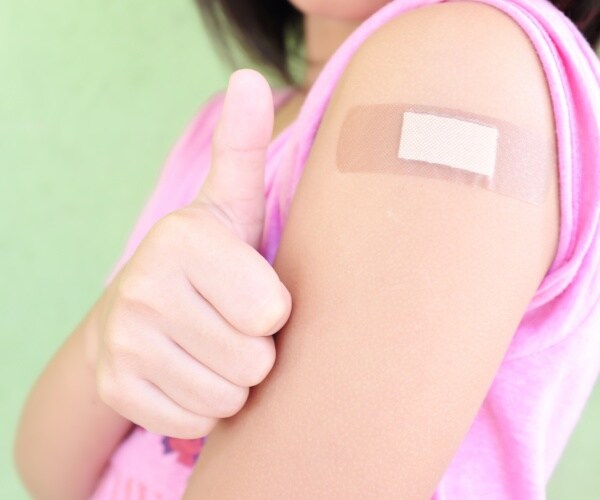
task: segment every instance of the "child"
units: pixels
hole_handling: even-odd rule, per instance
[[[599,372],[600,268],[600,65],[591,47],[599,34],[600,14],[593,1],[483,0],[472,2],[433,0],[361,0],[272,2],[219,2],[247,45],[287,76],[285,34],[303,18],[307,67],[304,83],[271,92],[263,77],[249,69],[233,73],[227,90],[210,98],[175,149],[97,304],[59,351],[35,385],[24,410],[15,449],[18,468],[30,492],[42,498],[208,498],[347,498],[544,499],[546,484]],[[401,144],[388,132],[402,119]],[[467,142],[456,139],[468,125]]]

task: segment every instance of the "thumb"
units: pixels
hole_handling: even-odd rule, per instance
[[[210,206],[216,208],[222,218],[238,236],[257,249],[263,230],[265,211],[265,165],[267,149],[272,137],[274,117],[274,108],[271,87],[267,81],[259,72],[249,69],[241,69],[231,73],[221,114],[212,139],[212,153],[210,170],[197,198],[198,201],[208,202]]]

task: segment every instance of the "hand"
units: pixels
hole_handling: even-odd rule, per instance
[[[154,433],[188,439],[207,435],[219,419],[236,414],[246,402],[250,387],[260,383],[271,370],[275,360],[274,334],[287,322],[291,309],[291,296],[268,261],[256,249],[260,241],[265,218],[264,167],[267,147],[273,132],[274,113],[271,87],[257,71],[244,69],[234,72],[230,78],[222,113],[213,137],[211,166],[200,192],[192,203],[162,218],[152,227],[131,258],[109,285],[101,302],[98,331],[93,341],[97,375],[97,389],[101,399],[124,417]]]

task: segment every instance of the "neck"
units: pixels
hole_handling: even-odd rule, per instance
[[[306,70],[300,91],[305,94],[309,90],[326,63],[331,56],[343,42],[360,23],[360,21],[346,21],[327,18],[314,15],[305,15],[304,20],[304,33],[306,60]]]

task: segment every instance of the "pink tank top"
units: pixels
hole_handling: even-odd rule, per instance
[[[530,39],[541,60],[551,92],[557,138],[560,175],[561,216],[560,239],[555,259],[528,307],[490,389],[468,433],[438,485],[433,499],[545,499],[546,485],[593,388],[600,370],[600,63],[595,53],[571,21],[546,0],[477,0],[501,9],[518,23]],[[266,167],[267,219],[259,252],[272,264],[292,199],[317,130],[337,81],[356,49],[374,30],[402,12],[447,0],[392,0],[362,23],[333,54],[309,92],[297,119],[271,142]],[[205,439],[181,440],[157,435],[136,426],[117,448],[94,493],[92,500],[181,499],[193,467]],[[123,254],[108,277],[107,284],[133,252],[150,227],[164,215],[192,201],[207,174],[210,163],[210,139],[223,102],[224,90],[209,98],[170,155],[154,191],[130,235]],[[281,105],[291,94],[292,88],[274,89],[275,106]]]

